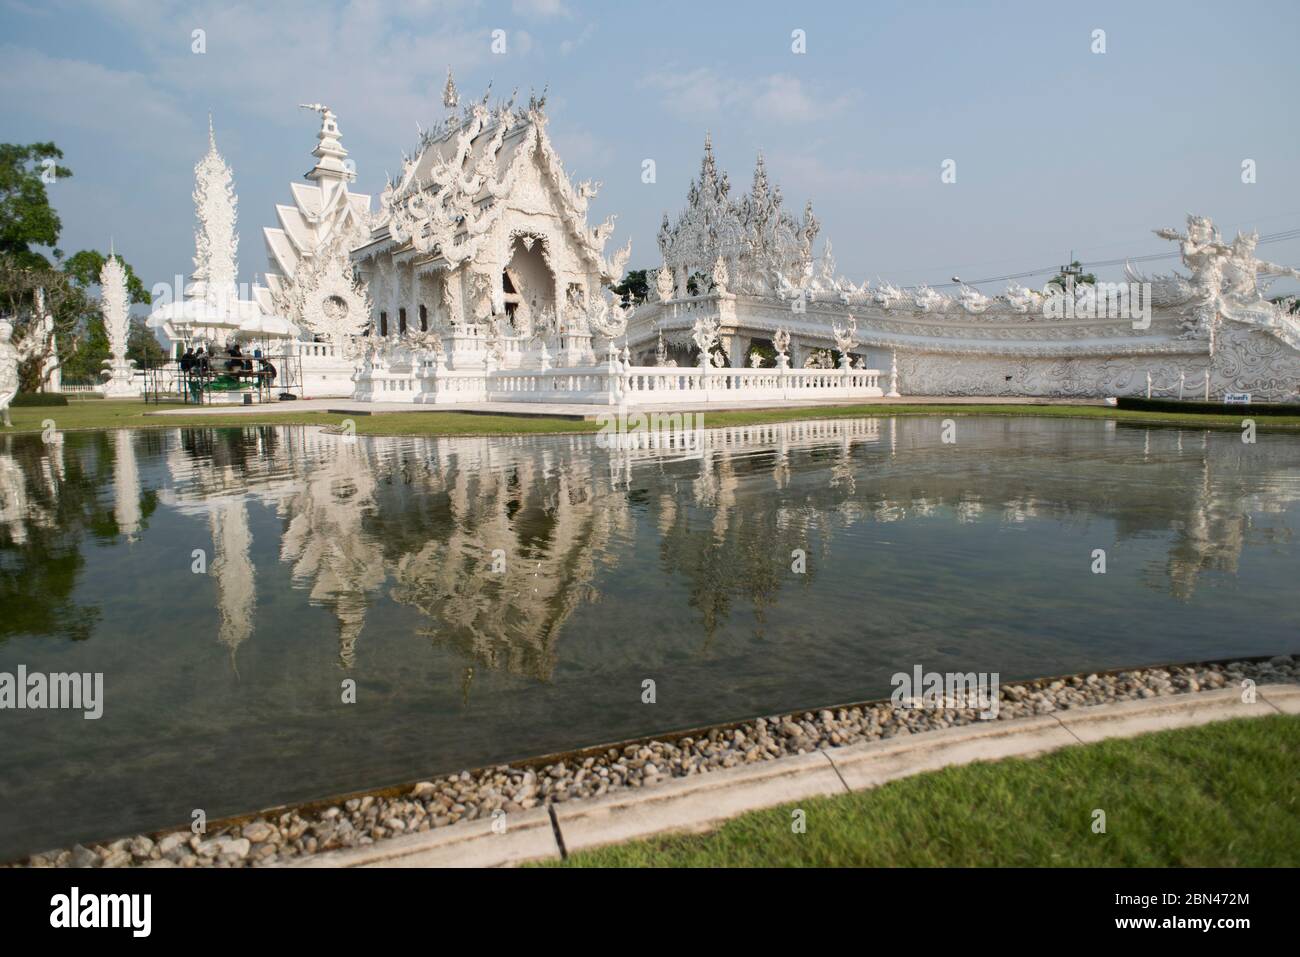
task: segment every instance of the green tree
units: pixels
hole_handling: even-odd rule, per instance
[[[98,285],[100,274],[109,257],[95,250],[82,250],[62,262],[64,271],[83,288],[87,288]],[[136,275],[133,269],[120,254],[114,254],[114,258],[122,265],[126,274],[128,291],[131,303],[149,305],[152,301],[151,295]]]
[[[67,343],[60,342],[60,353],[64,377],[72,381],[97,382],[111,351],[103,321],[100,300],[91,293],[98,285],[100,272],[108,257],[96,250],[83,250],[63,262],[63,271],[70,283],[81,295],[81,316],[72,325],[67,336]],[[128,337],[127,358],[142,364],[159,361],[165,358],[164,350],[140,317],[132,317]],[[115,254],[114,258],[124,267],[131,303],[151,304],[151,296],[120,254]]]
[[[0,144],[0,253],[14,256],[18,265],[32,267],[49,264],[45,256],[35,251],[32,246],[55,248],[61,231],[61,220],[50,204],[46,184],[73,176],[71,169],[57,164],[64,154],[51,142],[25,144]]]
[[[1090,273],[1083,273],[1081,263],[1077,260],[1073,260],[1068,267],[1064,267],[1050,282],[1064,288],[1067,284],[1067,277],[1073,274],[1075,285],[1088,284],[1095,285],[1097,281],[1095,275]]]
[[[169,356],[153,332],[147,326],[143,317],[136,316],[131,319],[126,357],[141,366],[156,365],[167,361]]]
[[[35,308],[39,293],[45,297],[45,313],[54,316],[54,332],[64,376],[70,380],[97,381],[109,350],[97,293],[99,275],[108,257],[98,250],[82,250],[67,259],[58,247],[62,222],[49,200],[46,184],[72,176],[72,170],[58,164],[64,154],[52,142],[28,144],[0,144],[0,312],[14,323],[16,340],[25,337],[45,317]],[[133,319],[127,356],[140,361],[156,358],[162,351],[149,331]],[[128,262],[116,254],[126,273],[130,302],[148,306],[152,298]],[[46,356],[30,359],[20,371],[21,387],[26,392],[39,388]],[[50,259],[37,250],[42,247],[50,250]]]
[[[648,296],[648,270],[643,269],[629,271],[622,282],[612,287],[612,291],[621,297],[625,303],[633,303],[644,302]]]
[[[57,340],[61,357],[69,356],[74,347],[77,329],[84,325],[84,319],[92,309],[84,291],[60,270],[51,267],[38,256],[35,261],[18,253],[4,252],[0,254],[0,314],[13,324],[15,341],[37,333],[39,325],[47,314],[54,317],[54,334]],[[46,355],[31,357],[19,367],[20,391],[29,392],[39,388]],[[38,310],[37,302],[42,295],[44,299],[44,311]]]

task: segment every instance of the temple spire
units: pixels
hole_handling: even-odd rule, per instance
[[[237,200],[234,193],[232,172],[217,149],[210,115],[208,152],[195,167],[195,189],[193,194],[197,220],[193,280],[186,292],[196,298],[211,298],[235,295],[237,290],[237,256],[238,238],[235,231]]]
[[[729,190],[729,183],[725,173],[719,175],[714,157],[710,131],[706,131],[703,156],[698,186],[699,193],[718,199],[724,198]]]
[[[311,154],[318,159],[316,166],[304,175],[309,180],[350,180],[353,175],[346,160],[348,152],[341,144],[341,135],[334,112],[326,105],[320,103],[299,104],[300,108],[321,113],[322,124],[317,136],[318,144]]]
[[[452,70],[449,65],[447,73],[447,78],[443,93],[443,101],[444,105],[448,111],[453,111],[459,106],[459,94],[454,81]]]
[[[129,332],[129,299],[125,271],[111,248],[110,255],[100,271],[101,305],[105,330],[114,366],[125,366]]]

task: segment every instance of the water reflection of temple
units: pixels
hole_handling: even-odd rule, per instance
[[[383,599],[416,611],[424,623],[419,635],[489,668],[546,679],[556,669],[565,625],[582,606],[599,601],[629,549],[652,547],[661,574],[681,582],[706,638],[739,602],[751,608],[757,632],[782,590],[795,587],[788,572],[792,548],[827,556],[837,535],[857,525],[938,519],[1019,526],[1043,520],[1077,526],[1106,520],[1119,541],[1168,536],[1164,567],[1148,569],[1147,584],[1188,599],[1206,570],[1233,574],[1246,547],[1290,545],[1287,510],[1300,496],[1300,442],[1267,435],[1245,452],[1235,435],[1163,430],[1088,429],[1013,419],[963,419],[955,445],[941,444],[937,419],[859,418],[707,430],[688,436],[643,435],[609,450],[595,436],[355,439],[303,428],[113,434],[113,439],[77,439],[82,478],[111,475],[114,527],[128,541],[148,533],[141,509],[153,480],[161,503],[205,522],[221,642],[234,654],[255,635],[257,569],[251,508],[279,521],[278,557],[313,604],[329,611],[335,623],[340,662],[355,662],[371,608]],[[65,439],[47,446],[8,439],[0,454],[0,524],[9,550],[24,548],[32,529],[68,522],[55,506],[66,487]],[[1094,466],[1086,483],[1074,471],[1085,449]]]

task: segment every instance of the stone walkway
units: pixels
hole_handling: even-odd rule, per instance
[[[569,403],[484,402],[450,406],[435,406],[404,403],[365,402],[344,398],[319,398],[245,406],[212,406],[159,410],[144,413],[150,416],[183,415],[253,415],[278,413],[328,412],[347,415],[366,415],[384,413],[454,412],[522,417],[557,417],[578,420],[593,420],[603,412],[610,412],[616,407]],[[704,407],[707,412],[734,411],[762,411],[776,409],[810,409],[868,405],[886,408],[892,405],[1083,405],[1104,406],[1105,400],[1008,397],[905,397],[897,399],[879,398],[847,401],[842,399],[762,402],[710,402]],[[636,412],[688,412],[696,409],[673,404],[646,404],[633,407]]]
[[[1300,713],[1300,686],[1287,684],[1259,685],[1255,702],[1245,703],[1240,689],[1231,688],[1117,702],[1007,720],[978,723],[824,750],[673,780],[651,789],[636,789],[510,813],[505,831],[490,817],[390,839],[363,847],[320,853],[282,866],[333,867],[450,867],[501,866],[559,858],[576,851],[672,832],[704,832],[744,813],[819,796],[851,793],[926,771],[974,762],[1038,755],[1065,747],[1238,718]]]

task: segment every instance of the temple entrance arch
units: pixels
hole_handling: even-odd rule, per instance
[[[511,236],[510,255],[502,275],[503,299],[507,315],[517,334],[526,336],[541,331],[539,325],[555,314],[556,306],[555,292],[556,282],[548,251],[548,240],[543,236],[531,233],[521,233]]]

